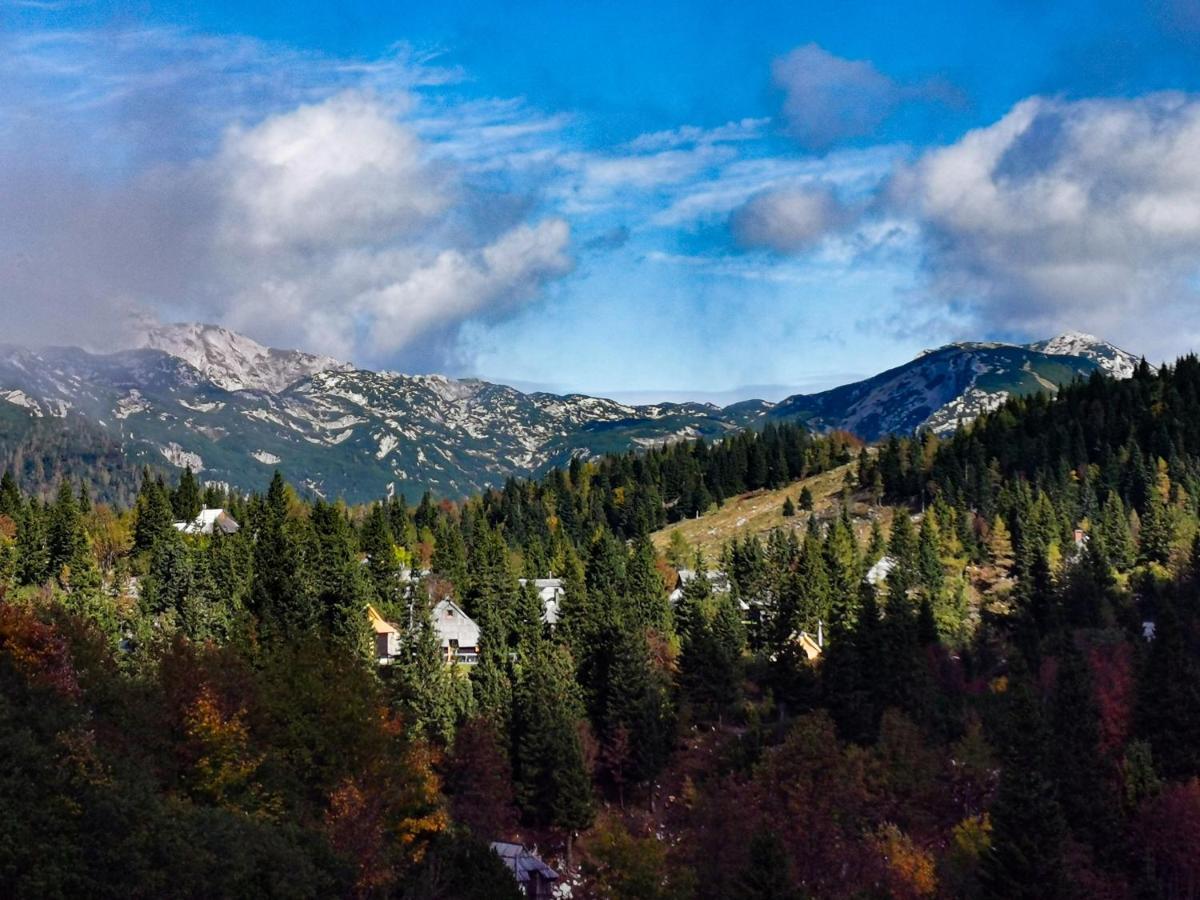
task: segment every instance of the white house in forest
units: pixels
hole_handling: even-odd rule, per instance
[[[542,621],[552,627],[556,626],[559,620],[561,603],[565,593],[562,579],[558,578],[533,579],[532,583],[542,604]],[[523,588],[530,580],[522,578],[518,581]]]
[[[711,591],[715,594],[726,594],[731,592],[732,586],[728,574],[721,570],[709,570],[704,573],[710,584]],[[682,597],[684,586],[697,575],[693,569],[681,568],[677,570],[678,584],[670,593],[668,599],[672,606],[676,605]]]
[[[478,625],[452,600],[444,599],[436,603],[430,615],[439,638],[441,648],[446,663],[475,664],[478,660],[480,633]],[[371,604],[366,609],[374,634],[377,663],[381,666],[391,665],[401,652],[401,628],[383,617]]]
[[[239,523],[223,509],[210,509],[205,506],[194,520],[173,522],[173,527],[182,533],[192,535],[211,535],[215,533],[230,534],[236,533],[240,528]]]

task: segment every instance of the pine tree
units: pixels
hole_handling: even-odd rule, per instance
[[[199,515],[202,507],[202,500],[200,487],[189,464],[185,469],[178,485],[171,497],[171,504],[176,520],[191,522]]]
[[[801,489],[799,497],[799,506],[801,510],[808,511],[812,511],[814,507],[814,500],[813,495],[809,487],[806,485]]]
[[[796,509],[790,496],[785,498],[782,508],[782,514],[784,518],[793,518],[796,514]]]
[[[1120,570],[1126,570],[1133,566],[1135,558],[1134,548],[1129,519],[1121,499],[1115,491],[1110,491],[1104,505],[1101,520],[1094,536],[1101,541],[1100,547],[1111,565]]]
[[[918,583],[919,573],[917,567],[917,542],[911,520],[906,512],[901,508],[894,517],[889,544],[889,554],[895,562],[888,576],[889,593],[899,596],[903,596]]]
[[[431,562],[433,572],[450,581],[459,597],[464,594],[468,584],[466,548],[462,537],[461,530],[448,520],[441,520],[438,525],[435,535],[435,548]]]
[[[368,639],[363,611],[372,594],[353,547],[353,534],[343,508],[318,500],[311,509],[310,518],[313,547],[308,555],[318,619],[322,629],[351,651],[365,651]]]
[[[941,595],[944,585],[944,570],[940,557],[940,535],[935,516],[927,513],[922,522],[918,537],[917,565],[920,584],[931,601],[936,601]]]
[[[386,510],[381,503],[373,503],[363,524],[361,542],[363,550],[367,557],[367,568],[376,603],[387,606],[401,603],[400,567]]]
[[[36,499],[32,499],[24,508],[18,525],[17,542],[17,579],[23,585],[42,585],[51,577],[50,553],[47,539],[46,514]]]
[[[1173,526],[1170,513],[1157,491],[1152,491],[1147,501],[1139,535],[1140,558],[1146,562],[1165,564],[1169,561],[1173,539]]]
[[[648,536],[643,535],[635,539],[626,568],[627,591],[632,624],[642,628],[651,628],[664,635],[670,631],[670,610],[662,578],[656,566],[654,547]]]
[[[160,480],[152,478],[148,469],[144,473],[135,508],[134,546],[137,551],[149,551],[156,541],[172,528],[173,515],[166,489]]]
[[[0,514],[16,521],[21,514],[23,507],[23,502],[20,491],[15,478],[11,472],[6,469],[0,479]]]
[[[517,801],[527,821],[536,827],[549,827],[570,833],[588,827],[594,818],[594,802],[590,777],[585,768],[579,728],[583,709],[574,678],[569,653],[546,642],[540,642],[523,661],[513,700],[514,785]]]
[[[1048,734],[1040,706],[1030,687],[1021,679],[1008,689],[1008,712],[1005,727],[1004,763],[998,795],[991,811],[993,828],[991,845],[983,855],[981,878],[987,896],[1008,900],[1052,898],[1063,896],[1063,849],[1065,826],[1054,783],[1046,774]]]
[[[389,671],[391,695],[394,702],[405,715],[405,719],[422,735],[445,746],[453,740],[456,725],[469,714],[471,707],[471,682],[458,671],[457,665],[447,665],[426,597],[422,596],[414,600],[415,612],[413,626],[404,633],[399,658]]]
[[[250,595],[250,608],[259,618],[264,634],[272,639],[292,638],[316,625],[319,617],[309,587],[303,576],[301,548],[288,529],[289,497],[281,473],[276,470],[255,524],[253,577]]]

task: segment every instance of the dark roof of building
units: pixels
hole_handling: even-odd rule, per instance
[[[550,881],[558,880],[560,876],[557,872],[548,866],[534,854],[519,844],[504,842],[491,842],[491,848],[514,874],[519,883],[526,884],[535,873]]]

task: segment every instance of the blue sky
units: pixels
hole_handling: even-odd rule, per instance
[[[59,0],[0,0],[0,320],[14,339],[113,347],[150,321],[215,320],[271,344],[301,346],[376,367],[480,376],[525,386],[648,399],[689,396],[725,400],[817,389],[903,362],[925,347],[958,339],[1037,339],[1069,328],[1094,332],[1159,360],[1195,348],[1200,218],[1200,2],[947,4],[659,3],[76,3]]]

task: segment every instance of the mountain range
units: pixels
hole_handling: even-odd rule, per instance
[[[77,348],[0,346],[0,464],[23,466],[12,451],[32,429],[51,426],[88,433],[120,453],[132,468],[145,464],[194,469],[206,481],[221,481],[239,488],[261,488],[276,466],[313,494],[359,502],[395,489],[414,499],[430,488],[438,496],[460,498],[514,476],[536,476],[571,459],[697,437],[716,438],[735,430],[785,420],[804,422],[816,430],[847,429],[868,440],[925,427],[947,432],[1013,396],[1056,387],[1097,370],[1127,378],[1138,359],[1094,336],[1072,333],[1034,344],[958,343],[926,352],[910,362],[860,382],[775,403],[751,400],[724,407],[700,403],[629,404],[578,394],[527,393],[481,380],[363,370],[335,359],[294,350],[276,350],[218,326],[183,324],[156,328],[145,335],[139,348],[98,355]]]

